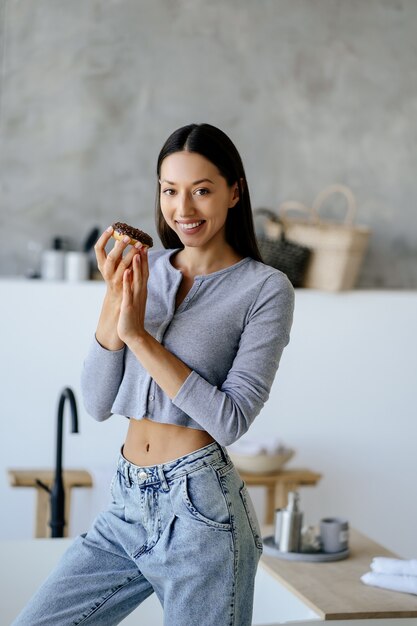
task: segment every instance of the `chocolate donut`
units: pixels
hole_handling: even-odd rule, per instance
[[[118,240],[122,240],[126,235],[130,237],[130,244],[134,245],[138,242],[142,243],[144,246],[153,247],[153,241],[151,236],[144,232],[125,223],[120,222],[116,222],[112,224],[113,230],[112,236]]]

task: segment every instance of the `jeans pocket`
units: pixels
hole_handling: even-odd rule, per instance
[[[263,542],[261,536],[261,532],[259,524],[255,510],[250,496],[247,488],[245,484],[240,488],[240,496],[244,506],[248,520],[252,533],[256,547],[261,554],[263,550]]]
[[[208,526],[219,529],[227,530],[231,529],[230,513],[219,478],[215,470],[210,466],[204,466],[203,468],[187,474],[182,478],[182,499],[187,509],[195,519],[205,523]]]

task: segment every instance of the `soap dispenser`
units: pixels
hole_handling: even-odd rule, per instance
[[[280,529],[279,550],[282,552],[301,552],[301,533],[303,514],[299,509],[299,496],[298,492],[288,492],[288,502],[287,507],[280,512]]]

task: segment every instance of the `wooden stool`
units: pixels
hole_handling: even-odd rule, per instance
[[[274,519],[274,511],[278,508],[286,508],[289,491],[295,491],[301,486],[315,486],[321,477],[321,474],[305,469],[285,469],[278,472],[261,474],[249,473],[239,471],[240,476],[248,486],[262,486],[266,488],[266,505],[265,524],[272,524]]]
[[[31,487],[37,489],[36,511],[35,524],[35,538],[46,538],[51,536],[51,530],[49,526],[50,514],[50,494],[36,483],[37,479],[49,487],[51,489],[54,481],[54,470],[15,469],[9,469],[8,474],[11,487]],[[68,529],[70,517],[71,491],[73,487],[92,487],[93,482],[90,474],[84,470],[63,470],[63,479],[65,498],[65,517],[64,536],[68,537]]]

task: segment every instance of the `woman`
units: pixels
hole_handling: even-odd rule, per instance
[[[293,289],[285,275],[261,263],[254,234],[249,193],[242,162],[234,145],[222,131],[208,124],[192,125],[175,130],[163,147],[157,163],[158,184],[156,210],[158,230],[164,249],[150,252],[140,244],[130,248],[127,241],[117,242],[107,255],[106,250],[113,228],[105,230],[96,245],[97,262],[107,286],[95,339],[83,367],[82,386],[86,410],[100,422],[116,412],[129,418],[128,430],[111,487],[112,501],[108,510],[99,514],[88,533],[77,538],[61,562],[15,624],[24,626],[78,624],[115,625],[155,590],[163,606],[166,626],[249,626],[251,622],[254,578],[263,543],[249,494],[224,449],[246,432],[268,398],[283,349],[288,342],[293,312]]]

